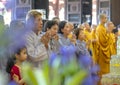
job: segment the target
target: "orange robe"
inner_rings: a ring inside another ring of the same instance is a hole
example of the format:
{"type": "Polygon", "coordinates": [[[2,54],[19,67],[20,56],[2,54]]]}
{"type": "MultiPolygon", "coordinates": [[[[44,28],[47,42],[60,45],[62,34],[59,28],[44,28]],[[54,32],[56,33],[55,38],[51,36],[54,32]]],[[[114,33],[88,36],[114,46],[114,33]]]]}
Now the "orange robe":
{"type": "Polygon", "coordinates": [[[100,69],[99,75],[102,75],[110,72],[110,58],[111,60],[110,55],[111,57],[110,48],[110,33],[107,33],[105,26],[101,24],[99,24],[96,30],[96,34],[98,39],[98,45],[99,45],[98,49],[97,60],[97,64],[99,65],[100,69]]]}
{"type": "Polygon", "coordinates": [[[92,43],[90,42],[92,38],[91,34],[92,33],[86,30],[84,30],[84,33],[86,37],[85,41],[88,46],[88,49],[91,50],[92,50],[92,43]],[[87,44],[90,43],[89,45],[87,44]]]}
{"type": "Polygon", "coordinates": [[[117,43],[115,38],[115,34],[111,33],[110,34],[110,45],[111,55],[116,55],[117,53],[117,43]]]}
{"type": "Polygon", "coordinates": [[[96,40],[96,42],[92,42],[92,55],[94,63],[98,62],[97,61],[97,56],[98,52],[97,47],[98,47],[97,40],[96,31],[94,30],[93,29],[91,33],[92,39],[92,40],[96,40]]]}

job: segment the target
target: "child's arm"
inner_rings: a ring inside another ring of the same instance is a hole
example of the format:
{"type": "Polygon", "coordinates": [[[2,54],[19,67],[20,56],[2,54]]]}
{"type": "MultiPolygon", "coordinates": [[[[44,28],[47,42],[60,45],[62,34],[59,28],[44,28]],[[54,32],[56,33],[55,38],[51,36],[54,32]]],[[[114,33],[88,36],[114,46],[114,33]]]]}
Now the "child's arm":
{"type": "Polygon", "coordinates": [[[22,79],[20,81],[17,75],[13,75],[13,79],[18,85],[22,85],[26,82],[22,79]]]}

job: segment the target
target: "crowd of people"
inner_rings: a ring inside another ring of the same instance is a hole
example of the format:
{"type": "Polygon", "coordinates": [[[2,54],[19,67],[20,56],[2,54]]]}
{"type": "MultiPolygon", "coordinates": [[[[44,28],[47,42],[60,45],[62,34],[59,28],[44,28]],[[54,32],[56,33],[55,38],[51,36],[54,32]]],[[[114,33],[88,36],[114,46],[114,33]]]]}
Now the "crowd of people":
{"type": "MultiPolygon", "coordinates": [[[[105,14],[101,14],[99,18],[100,22],[100,24],[98,25],[91,25],[90,27],[89,23],[86,22],[82,24],[81,24],[77,26],[79,27],[75,28],[73,23],[66,21],[61,21],[56,17],[52,19],[54,20],[49,20],[45,22],[44,26],[43,27],[42,15],[41,13],[34,10],[30,10],[26,16],[26,20],[25,24],[21,22],[17,23],[17,21],[15,21],[11,22],[10,27],[10,29],[16,30],[16,28],[23,29],[29,29],[28,33],[27,31],[24,37],[26,42],[25,45],[19,46],[17,46],[14,52],[14,57],[12,57],[9,59],[8,60],[6,68],[7,71],[10,75],[11,80],[13,80],[20,85],[26,85],[25,81],[23,79],[20,74],[21,64],[26,60],[32,64],[34,68],[41,68],[42,70],[43,62],[49,59],[52,53],[55,53],[56,55],[60,55],[59,49],[63,47],[68,48],[71,46],[75,47],[76,51],[76,58],[78,58],[82,56],[86,56],[92,60],[91,64],[89,67],[85,67],[88,69],[92,66],[94,65],[98,65],[99,67],[99,71],[95,74],[97,74],[101,80],[103,74],[109,73],[110,69],[110,62],[111,56],[116,54],[117,39],[118,35],[118,30],[116,29],[112,21],[107,21],[107,17],[105,14]],[[44,28],[44,32],[42,31],[44,28]],[[14,26],[17,25],[19,26],[14,26]]],[[[101,85],[99,79],[98,85],[101,85]]]]}

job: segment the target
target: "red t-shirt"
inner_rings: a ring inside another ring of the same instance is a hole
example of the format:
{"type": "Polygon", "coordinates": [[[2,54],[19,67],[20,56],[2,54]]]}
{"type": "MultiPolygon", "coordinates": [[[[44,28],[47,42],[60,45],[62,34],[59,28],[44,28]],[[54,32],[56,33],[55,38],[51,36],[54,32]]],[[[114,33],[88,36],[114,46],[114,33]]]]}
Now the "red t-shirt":
{"type": "MultiPolygon", "coordinates": [[[[14,77],[19,79],[20,81],[22,79],[21,74],[21,69],[18,65],[14,65],[11,70],[10,74],[11,78],[11,81],[15,80],[14,79],[14,77]]],[[[23,85],[25,85],[24,83],[23,85]]]]}

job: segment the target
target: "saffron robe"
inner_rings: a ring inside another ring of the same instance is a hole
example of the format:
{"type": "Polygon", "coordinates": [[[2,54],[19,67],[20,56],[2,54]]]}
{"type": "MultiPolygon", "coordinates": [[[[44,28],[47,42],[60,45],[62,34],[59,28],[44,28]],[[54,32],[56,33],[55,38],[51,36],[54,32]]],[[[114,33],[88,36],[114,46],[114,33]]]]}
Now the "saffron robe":
{"type": "Polygon", "coordinates": [[[103,24],[99,24],[96,30],[96,34],[98,39],[98,47],[97,51],[98,49],[97,60],[97,64],[98,64],[100,68],[99,75],[102,75],[110,72],[110,61],[111,57],[110,48],[110,33],[107,33],[107,31],[104,25],[103,24]]]}
{"type": "Polygon", "coordinates": [[[97,59],[98,49],[97,51],[98,45],[97,40],[96,31],[94,30],[93,29],[91,33],[92,39],[92,40],[96,40],[96,42],[92,42],[92,58],[94,63],[98,62],[97,61],[97,59]]]}
{"type": "Polygon", "coordinates": [[[110,39],[111,37],[110,41],[110,45],[111,55],[116,55],[117,53],[117,44],[115,36],[115,34],[111,33],[110,34],[110,39]]]}

